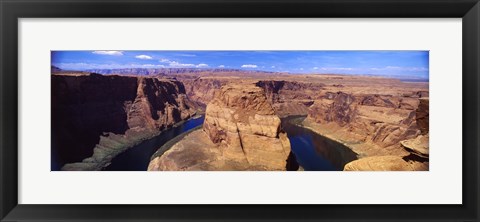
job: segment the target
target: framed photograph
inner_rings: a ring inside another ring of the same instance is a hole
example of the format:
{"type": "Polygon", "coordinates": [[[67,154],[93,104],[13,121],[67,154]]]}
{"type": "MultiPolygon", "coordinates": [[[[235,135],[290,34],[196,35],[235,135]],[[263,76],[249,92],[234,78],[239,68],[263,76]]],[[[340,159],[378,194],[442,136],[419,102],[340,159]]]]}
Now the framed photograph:
{"type": "Polygon", "coordinates": [[[116,1],[64,0],[65,1],[5,1],[0,2],[1,19],[0,132],[1,156],[0,221],[104,221],[182,220],[257,221],[362,221],[369,220],[402,221],[479,221],[479,215],[479,130],[479,44],[480,6],[477,0],[354,1],[332,0],[293,1],[287,0],[259,1],[176,1],[150,0],[138,2],[132,0],[116,1]]]}

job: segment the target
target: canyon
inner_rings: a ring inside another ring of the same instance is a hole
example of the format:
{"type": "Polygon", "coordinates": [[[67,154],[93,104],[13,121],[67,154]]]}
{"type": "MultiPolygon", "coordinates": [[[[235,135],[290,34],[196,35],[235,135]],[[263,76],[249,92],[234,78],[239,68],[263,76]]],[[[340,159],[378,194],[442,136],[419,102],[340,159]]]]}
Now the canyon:
{"type": "Polygon", "coordinates": [[[188,135],[162,155],[154,158],[150,163],[148,170],[286,170],[289,165],[289,156],[291,156],[290,143],[287,136],[280,128],[281,121],[268,101],[263,89],[252,83],[236,82],[238,83],[225,85],[215,92],[213,98],[206,107],[204,127],[188,135]]]}
{"type": "Polygon", "coordinates": [[[192,100],[201,106],[211,100],[215,91],[225,85],[249,79],[255,81],[255,85],[263,89],[268,100],[277,115],[281,117],[296,115],[303,115],[308,116],[300,125],[348,147],[356,154],[358,159],[345,165],[345,170],[363,170],[367,171],[386,170],[428,170],[428,105],[429,101],[428,82],[403,82],[397,79],[369,76],[335,75],[269,75],[268,78],[245,74],[241,78],[218,76],[197,77],[176,75],[177,79],[185,83],[187,94],[192,100]]]}
{"type": "MultiPolygon", "coordinates": [[[[54,72],[52,76],[52,153],[60,157],[61,170],[99,170],[107,166],[114,157],[140,141],[159,135],[162,131],[191,118],[196,114],[206,115],[202,127],[188,132],[165,149],[153,155],[147,170],[300,170],[290,145],[289,135],[282,128],[284,118],[292,116],[303,116],[302,120],[295,124],[340,144],[348,150],[337,153],[324,150],[315,150],[320,155],[339,159],[334,166],[338,169],[359,171],[396,170],[408,171],[415,170],[428,170],[429,154],[428,139],[429,99],[428,82],[404,82],[397,79],[373,76],[325,74],[292,75],[292,74],[219,69],[214,71],[206,69],[131,69],[127,70],[95,71],[104,75],[85,72],[54,72]]],[[[313,143],[330,143],[314,139],[313,143]]]]}
{"type": "Polygon", "coordinates": [[[113,157],[139,142],[159,134],[163,130],[169,128],[182,121],[194,116],[196,112],[194,104],[188,100],[182,83],[172,79],[164,79],[129,76],[106,76],[98,74],[65,74],[59,73],[52,75],[52,108],[52,159],[57,158],[56,167],[65,170],[99,170],[108,165],[113,157]]]}

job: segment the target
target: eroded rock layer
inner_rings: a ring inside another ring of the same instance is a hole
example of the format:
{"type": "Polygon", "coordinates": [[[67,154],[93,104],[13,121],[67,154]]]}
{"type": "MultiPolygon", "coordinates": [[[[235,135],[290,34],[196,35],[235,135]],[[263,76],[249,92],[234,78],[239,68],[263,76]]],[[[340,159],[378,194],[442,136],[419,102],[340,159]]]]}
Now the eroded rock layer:
{"type": "Polygon", "coordinates": [[[256,85],[263,88],[265,90],[267,97],[271,103],[278,116],[301,115],[307,115],[310,106],[313,104],[315,99],[318,99],[318,95],[321,90],[323,90],[324,84],[320,83],[310,83],[293,81],[275,80],[262,80],[264,81],[259,81],[256,85]]]}
{"type": "Polygon", "coordinates": [[[380,153],[387,152],[404,151],[399,149],[388,149],[398,147],[400,140],[413,138],[420,134],[420,130],[415,121],[415,110],[418,106],[418,99],[410,100],[412,98],[406,98],[390,96],[351,94],[346,93],[341,92],[326,92],[324,98],[315,101],[309,112],[309,120],[320,125],[322,129],[329,130],[331,134],[335,134],[335,137],[348,143],[364,143],[368,146],[366,150],[359,147],[356,151],[361,155],[369,156],[379,152],[377,149],[367,149],[370,148],[387,148],[379,151],[380,153]],[[408,100],[409,106],[402,105],[408,100]]]}
{"type": "Polygon", "coordinates": [[[168,151],[162,155],[153,159],[150,163],[149,170],[267,170],[286,170],[290,153],[290,143],[286,134],[280,128],[280,119],[276,114],[263,89],[252,83],[237,83],[223,86],[216,91],[206,110],[203,130],[192,133],[176,144],[168,151]],[[196,156],[202,157],[203,161],[197,161],[196,156]],[[195,140],[195,144],[190,143],[195,140]]]}
{"type": "MultiPolygon", "coordinates": [[[[361,159],[350,162],[345,166],[344,170],[350,171],[354,170],[371,171],[387,171],[428,170],[429,152],[428,117],[428,98],[423,97],[417,100],[416,110],[401,115],[403,111],[400,107],[395,105],[388,110],[378,108],[370,109],[372,113],[382,110],[387,113],[390,120],[384,119],[380,119],[381,115],[376,114],[368,116],[362,110],[362,103],[354,103],[348,106],[348,110],[353,110],[351,117],[349,122],[329,118],[325,116],[318,115],[318,111],[313,116],[320,118],[315,120],[317,131],[322,126],[329,131],[330,136],[334,135],[338,139],[345,141],[357,152],[361,154],[361,159]],[[392,121],[395,113],[398,117],[392,121]],[[349,134],[354,136],[348,138],[349,134]]],[[[381,105],[393,103],[390,99],[375,103],[381,105]]],[[[326,107],[332,108],[336,106],[336,100],[326,107]]],[[[341,113],[351,113],[350,112],[339,112],[341,113]]]]}
{"type": "MultiPolygon", "coordinates": [[[[264,90],[268,100],[271,104],[277,115],[281,116],[298,115],[307,115],[308,111],[308,107],[312,105],[318,94],[324,85],[321,83],[309,83],[293,81],[277,80],[261,80],[256,83],[256,85],[264,90]]],[[[213,99],[214,91],[219,89],[226,84],[234,84],[241,79],[237,77],[223,77],[219,76],[215,77],[201,77],[189,78],[184,76],[180,76],[179,79],[185,85],[187,94],[190,100],[204,107],[213,99]]]]}
{"type": "Polygon", "coordinates": [[[195,112],[186,96],[184,87],[182,83],[174,80],[142,77],[116,76],[105,76],[97,74],[82,74],[80,75],[52,75],[52,152],[52,156],[57,158],[59,164],[64,165],[61,170],[98,170],[108,165],[112,158],[126,149],[143,140],[151,137],[181,121],[190,118],[195,112]]]}

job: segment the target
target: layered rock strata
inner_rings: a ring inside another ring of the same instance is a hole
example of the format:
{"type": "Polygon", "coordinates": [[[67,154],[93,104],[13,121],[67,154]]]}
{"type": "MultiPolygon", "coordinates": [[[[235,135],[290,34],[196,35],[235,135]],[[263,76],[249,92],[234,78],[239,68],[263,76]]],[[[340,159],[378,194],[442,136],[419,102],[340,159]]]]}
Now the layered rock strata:
{"type": "Polygon", "coordinates": [[[344,169],[347,170],[365,170],[369,171],[386,170],[397,170],[408,171],[406,170],[423,171],[429,169],[429,150],[428,119],[429,113],[428,108],[429,98],[420,98],[418,108],[407,117],[411,119],[407,121],[400,121],[403,123],[409,122],[409,128],[416,130],[415,134],[406,134],[409,136],[403,136],[407,133],[396,134],[399,135],[394,141],[399,143],[391,145],[392,149],[396,149],[405,152],[404,154],[399,154],[400,152],[395,153],[393,152],[389,155],[380,155],[382,154],[371,155],[368,157],[348,163],[344,169]]]}
{"type": "Polygon", "coordinates": [[[204,78],[198,77],[186,78],[184,77],[180,79],[185,86],[187,94],[190,100],[197,103],[201,107],[205,108],[208,103],[213,99],[214,92],[219,89],[224,85],[233,80],[232,79],[218,78],[204,78]]]}
{"type": "Polygon", "coordinates": [[[149,170],[286,170],[291,158],[290,142],[286,134],[281,130],[279,117],[275,113],[262,88],[258,87],[253,83],[237,83],[223,86],[218,90],[206,108],[205,119],[203,129],[192,133],[187,136],[162,155],[153,159],[150,163],[149,170]]]}
{"type": "Polygon", "coordinates": [[[273,80],[261,80],[256,85],[264,89],[268,98],[277,114],[282,117],[293,115],[307,115],[309,108],[314,102],[314,100],[319,98],[318,95],[323,89],[325,85],[321,83],[310,83],[293,81],[273,80]]]}
{"type": "Polygon", "coordinates": [[[113,157],[141,141],[159,134],[163,130],[191,117],[195,112],[186,96],[184,87],[182,83],[174,80],[140,77],[116,76],[105,76],[97,74],[87,74],[75,75],[52,75],[52,155],[57,158],[59,164],[64,165],[61,170],[99,170],[108,165],[113,157]]]}
{"type": "Polygon", "coordinates": [[[368,145],[367,147],[357,146],[355,151],[361,155],[369,156],[379,152],[384,153],[396,154],[401,154],[402,150],[397,149],[400,141],[414,138],[422,133],[416,121],[416,116],[419,98],[405,97],[401,97],[389,95],[374,95],[350,94],[339,91],[340,92],[326,92],[321,100],[316,100],[309,111],[307,122],[315,128],[321,129],[322,134],[329,134],[345,143],[352,144],[364,144],[368,145]],[[368,147],[373,147],[372,149],[368,149],[368,147]]]}
{"type": "MultiPolygon", "coordinates": [[[[293,81],[277,80],[260,80],[255,84],[259,87],[264,89],[268,100],[271,104],[277,115],[281,117],[292,115],[307,115],[309,106],[313,104],[315,99],[318,99],[317,95],[323,88],[324,84],[320,83],[309,83],[293,81]]],[[[195,102],[204,107],[213,99],[214,91],[219,89],[226,84],[234,84],[241,79],[237,77],[223,77],[219,76],[215,77],[201,77],[189,78],[184,76],[179,78],[185,85],[187,94],[190,100],[195,102]]]]}

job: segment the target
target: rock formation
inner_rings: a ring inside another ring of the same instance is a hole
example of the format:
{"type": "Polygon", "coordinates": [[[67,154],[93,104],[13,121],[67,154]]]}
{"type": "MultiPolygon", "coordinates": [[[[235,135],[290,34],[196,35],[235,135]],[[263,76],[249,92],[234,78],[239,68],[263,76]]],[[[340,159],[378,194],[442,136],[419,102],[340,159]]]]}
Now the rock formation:
{"type": "Polygon", "coordinates": [[[320,83],[309,83],[293,81],[275,80],[262,80],[264,81],[259,81],[256,85],[264,89],[268,98],[277,114],[282,117],[286,116],[295,115],[307,115],[309,107],[313,104],[315,99],[318,99],[318,93],[323,90],[324,84],[320,83]]]}
{"type": "Polygon", "coordinates": [[[191,117],[195,112],[186,96],[183,84],[178,81],[154,78],[119,76],[105,76],[97,74],[82,74],[78,75],[52,75],[52,155],[57,158],[60,165],[67,164],[62,167],[62,170],[98,170],[108,165],[111,159],[128,148],[143,140],[158,134],[163,130],[191,117]]]}
{"type": "Polygon", "coordinates": [[[424,135],[428,134],[429,130],[429,99],[428,97],[424,97],[419,99],[419,103],[418,108],[416,111],[416,120],[418,128],[421,130],[421,134],[424,135]]]}
{"type": "Polygon", "coordinates": [[[336,139],[348,144],[356,144],[353,147],[360,156],[369,156],[383,154],[392,154],[396,155],[404,153],[404,150],[398,149],[400,141],[413,138],[421,134],[421,129],[417,126],[416,115],[416,111],[411,109],[417,109],[419,99],[415,98],[386,95],[369,95],[340,92],[326,92],[322,99],[316,100],[309,111],[308,120],[311,126],[319,130],[323,130],[322,134],[328,134],[336,139]]]}
{"type": "MultiPolygon", "coordinates": [[[[308,107],[312,105],[318,94],[324,85],[321,83],[307,83],[294,81],[276,80],[260,80],[255,84],[259,87],[263,88],[269,101],[272,105],[277,115],[281,117],[292,115],[307,115],[308,111],[308,107]]],[[[200,77],[176,76],[185,86],[187,94],[190,100],[195,102],[204,107],[213,99],[214,91],[227,84],[233,84],[241,80],[237,77],[224,77],[220,76],[210,77],[200,77]]]]}
{"type": "Polygon", "coordinates": [[[203,78],[195,77],[193,78],[181,78],[182,83],[185,85],[187,95],[191,101],[196,102],[200,106],[205,108],[208,103],[213,99],[214,92],[219,89],[226,84],[232,80],[218,78],[212,79],[214,78],[203,78]]]}
{"type": "Polygon", "coordinates": [[[367,157],[357,160],[351,162],[345,165],[344,170],[347,171],[412,171],[416,169],[413,166],[398,156],[373,156],[371,157],[367,157]]]}
{"type": "Polygon", "coordinates": [[[407,152],[406,154],[385,156],[378,154],[374,156],[370,156],[362,159],[350,162],[345,166],[344,170],[348,171],[355,170],[374,171],[389,170],[387,171],[399,170],[403,171],[410,170],[428,170],[429,152],[428,118],[429,114],[428,104],[429,102],[428,98],[420,98],[418,108],[407,117],[408,121],[401,121],[401,123],[409,123],[409,129],[416,129],[415,133],[408,134],[408,137],[401,137],[407,134],[405,133],[397,135],[394,141],[400,140],[398,142],[400,146],[392,145],[394,147],[400,147],[407,152]],[[415,119],[411,117],[415,115],[415,119]]]}
{"type": "Polygon", "coordinates": [[[262,88],[258,87],[253,83],[237,83],[224,86],[217,90],[213,98],[208,105],[206,109],[203,131],[193,132],[162,155],[154,158],[150,163],[149,170],[254,170],[286,170],[291,152],[288,137],[280,128],[280,119],[275,113],[262,88]],[[194,145],[190,141],[195,141],[194,145]],[[201,161],[196,159],[200,157],[201,161]]]}

